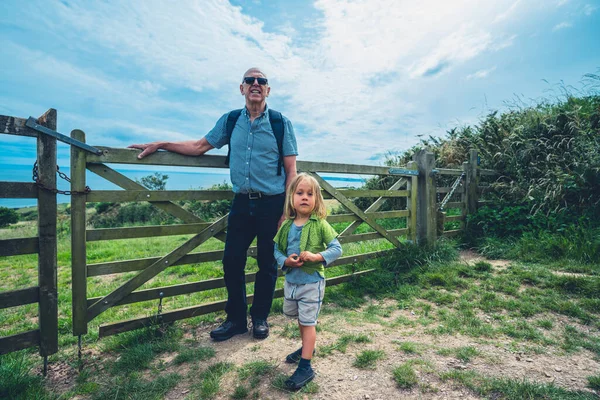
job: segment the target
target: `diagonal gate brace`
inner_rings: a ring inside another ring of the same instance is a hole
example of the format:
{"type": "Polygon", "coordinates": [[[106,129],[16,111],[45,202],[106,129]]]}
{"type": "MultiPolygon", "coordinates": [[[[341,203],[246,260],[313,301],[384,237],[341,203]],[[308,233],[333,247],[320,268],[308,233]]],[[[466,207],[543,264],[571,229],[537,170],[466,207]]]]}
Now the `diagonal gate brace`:
{"type": "Polygon", "coordinates": [[[164,257],[149,266],[137,275],[106,296],[99,300],[88,308],[87,313],[87,318],[88,322],[117,303],[134,290],[138,288],[149,280],[187,254],[195,248],[225,228],[227,224],[228,216],[224,216],[198,234],[164,257]]]}
{"type": "Polygon", "coordinates": [[[321,187],[331,194],[334,198],[369,225],[385,238],[397,247],[401,247],[402,245],[397,239],[397,238],[391,235],[382,227],[363,212],[346,197],[340,193],[332,186],[324,180],[317,174],[313,172],[309,172],[319,183],[321,187]]]}
{"type": "MultiPolygon", "coordinates": [[[[340,233],[339,237],[347,236],[351,235],[363,222],[362,220],[360,221],[355,221],[350,224],[344,231],[340,233]]],[[[372,204],[365,210],[365,213],[372,212],[376,212],[383,204],[388,199],[384,197],[380,197],[372,204]]],[[[407,183],[407,179],[401,178],[391,186],[388,190],[389,191],[397,190],[402,186],[407,183]]]]}

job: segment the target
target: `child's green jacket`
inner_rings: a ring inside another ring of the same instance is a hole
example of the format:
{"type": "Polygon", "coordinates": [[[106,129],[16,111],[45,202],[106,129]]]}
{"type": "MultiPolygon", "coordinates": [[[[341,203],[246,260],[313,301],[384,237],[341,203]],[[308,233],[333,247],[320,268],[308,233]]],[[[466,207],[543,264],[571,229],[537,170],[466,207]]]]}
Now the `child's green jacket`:
{"type": "MultiPolygon", "coordinates": [[[[300,239],[300,251],[309,251],[316,254],[325,250],[327,245],[339,235],[336,232],[326,220],[321,219],[314,215],[313,214],[303,227],[300,239]]],[[[293,219],[287,219],[282,225],[274,239],[275,244],[284,255],[287,255],[288,236],[293,219]]],[[[324,266],[322,262],[306,262],[300,268],[309,275],[316,271],[324,278],[324,266]]]]}

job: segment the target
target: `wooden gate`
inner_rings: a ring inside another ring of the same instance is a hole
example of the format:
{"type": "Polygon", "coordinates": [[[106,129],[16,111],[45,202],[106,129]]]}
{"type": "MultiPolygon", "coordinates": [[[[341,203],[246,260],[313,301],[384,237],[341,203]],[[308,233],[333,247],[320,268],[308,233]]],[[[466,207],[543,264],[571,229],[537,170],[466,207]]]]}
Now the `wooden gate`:
{"type": "MultiPolygon", "coordinates": [[[[56,192],[56,177],[57,171],[56,138],[39,133],[27,127],[25,119],[5,116],[0,116],[1,133],[37,138],[37,168],[38,184],[30,182],[0,182],[0,198],[36,198],[38,206],[38,236],[32,237],[0,240],[0,257],[30,254],[38,254],[38,286],[0,293],[0,309],[38,303],[38,329],[0,338],[0,354],[3,354],[39,345],[39,354],[44,357],[44,375],[46,370],[48,356],[57,352],[58,346],[57,269],[57,233],[56,229],[57,215],[56,192]]],[[[52,130],[56,130],[57,118],[57,110],[51,109],[37,119],[37,123],[52,130]]]]}
{"type": "MultiPolygon", "coordinates": [[[[72,200],[71,207],[72,235],[72,267],[73,333],[78,336],[87,333],[89,322],[111,308],[142,301],[155,300],[225,287],[223,278],[218,278],[163,287],[138,290],[142,285],[171,266],[220,260],[224,251],[191,252],[212,237],[224,242],[227,227],[227,214],[213,222],[204,221],[175,202],[183,200],[209,200],[230,199],[234,196],[230,191],[192,190],[151,191],[112,168],[108,164],[135,164],[179,166],[202,168],[226,168],[223,156],[206,155],[199,157],[190,157],[167,152],[158,152],[141,160],[137,159],[138,150],[97,147],[103,153],[96,156],[72,146],[71,163],[72,200]],[[85,209],[88,202],[141,202],[148,202],[178,218],[183,223],[177,225],[87,229],[85,209]],[[86,252],[86,243],[95,241],[175,235],[194,234],[191,238],[164,256],[89,264],[86,252]],[[87,278],[119,273],[141,271],[136,275],[125,281],[116,289],[99,297],[87,298],[87,278]],[[126,190],[92,190],[88,193],[83,193],[86,186],[86,169],[126,190]]],[[[405,169],[392,169],[385,167],[298,161],[298,169],[312,174],[322,185],[324,198],[334,198],[351,213],[328,216],[328,222],[352,222],[338,237],[342,244],[380,238],[384,238],[398,248],[403,244],[398,238],[403,235],[410,240],[416,240],[416,210],[418,171],[414,161],[405,169]],[[324,173],[394,176],[399,179],[389,190],[359,190],[335,188],[320,176],[324,173]],[[407,197],[406,207],[400,210],[378,211],[386,198],[407,197]],[[406,228],[385,230],[377,221],[385,218],[406,218],[406,228]],[[366,210],[362,211],[350,199],[359,197],[377,198],[366,210]],[[371,227],[372,232],[353,234],[363,222],[371,227]]],[[[165,323],[225,309],[226,299],[165,312],[155,315],[104,324],[98,329],[101,337],[135,329],[159,322],[165,323]]],[[[344,256],[329,267],[360,262],[386,254],[389,250],[344,256]]],[[[371,271],[363,271],[327,279],[327,285],[334,285],[371,271]]],[[[85,143],[85,133],[77,129],[71,133],[72,138],[85,143]]],[[[248,273],[245,282],[254,282],[255,274],[248,273]]],[[[256,256],[256,247],[250,247],[248,256],[256,256]]],[[[275,296],[282,297],[282,289],[277,289],[275,296]]],[[[252,295],[248,295],[248,302],[252,302],[252,295]]]]}

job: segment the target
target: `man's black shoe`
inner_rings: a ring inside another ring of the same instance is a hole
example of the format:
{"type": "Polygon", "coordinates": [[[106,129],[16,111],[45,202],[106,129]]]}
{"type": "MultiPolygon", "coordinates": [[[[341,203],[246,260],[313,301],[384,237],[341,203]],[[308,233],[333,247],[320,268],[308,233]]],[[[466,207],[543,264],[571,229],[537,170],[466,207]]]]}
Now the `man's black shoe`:
{"type": "Polygon", "coordinates": [[[253,337],[257,339],[264,339],[268,337],[269,335],[269,326],[266,320],[260,319],[253,319],[252,325],[252,329],[253,337]]]}
{"type": "Polygon", "coordinates": [[[222,341],[227,340],[234,336],[234,335],[246,333],[248,332],[248,330],[245,322],[241,323],[236,323],[230,320],[226,320],[217,328],[210,332],[210,336],[213,340],[218,341],[222,341]]]}
{"type": "Polygon", "coordinates": [[[284,383],[287,389],[296,391],[300,389],[314,379],[315,375],[313,369],[309,367],[304,369],[297,368],[291,377],[287,379],[284,383]]]}
{"type": "MultiPolygon", "coordinates": [[[[294,352],[286,356],[286,363],[294,364],[299,362],[302,356],[302,347],[300,348],[294,352]]],[[[313,350],[313,355],[315,355],[315,350],[313,350]]]]}

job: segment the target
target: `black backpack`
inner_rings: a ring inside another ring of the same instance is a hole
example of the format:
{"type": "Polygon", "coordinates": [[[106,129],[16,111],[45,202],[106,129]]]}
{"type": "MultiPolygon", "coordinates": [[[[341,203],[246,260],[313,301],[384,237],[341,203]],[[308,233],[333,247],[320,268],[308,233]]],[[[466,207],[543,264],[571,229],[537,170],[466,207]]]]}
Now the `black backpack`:
{"type": "MultiPolygon", "coordinates": [[[[281,176],[283,164],[283,143],[284,129],[282,115],[280,112],[270,109],[268,111],[270,124],[276,139],[279,155],[277,176],[281,176]]],[[[228,148],[228,152],[226,157],[225,164],[229,167],[230,156],[231,150],[230,141],[233,130],[242,111],[242,109],[237,109],[230,112],[227,118],[226,127],[226,131],[228,148]]]]}

